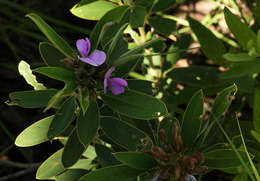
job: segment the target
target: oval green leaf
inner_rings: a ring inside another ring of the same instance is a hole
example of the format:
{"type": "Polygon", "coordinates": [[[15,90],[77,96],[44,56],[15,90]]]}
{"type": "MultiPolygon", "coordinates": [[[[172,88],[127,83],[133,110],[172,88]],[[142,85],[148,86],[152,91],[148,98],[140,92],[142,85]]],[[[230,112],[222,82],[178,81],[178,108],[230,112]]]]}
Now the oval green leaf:
{"type": "Polygon", "coordinates": [[[251,40],[256,40],[256,34],[245,24],[241,22],[239,18],[235,15],[227,8],[224,9],[225,20],[228,26],[228,27],[232,33],[235,37],[236,39],[244,49],[247,49],[248,42],[251,40]]]}
{"type": "Polygon", "coordinates": [[[54,177],[65,170],[61,162],[61,157],[63,150],[64,149],[60,149],[52,155],[46,160],[44,161],[38,169],[36,175],[36,179],[43,180],[49,179],[53,179],[54,181],[54,177]]]}
{"type": "Polygon", "coordinates": [[[249,61],[256,60],[256,57],[249,56],[247,53],[235,53],[237,54],[231,53],[227,53],[222,56],[229,61],[234,62],[238,62],[249,61]]]}
{"type": "Polygon", "coordinates": [[[154,158],[147,154],[139,152],[118,152],[114,154],[116,158],[117,159],[122,163],[132,168],[139,169],[148,170],[156,167],[158,164],[154,158]]]}
{"type": "Polygon", "coordinates": [[[50,43],[46,42],[41,42],[39,45],[39,51],[43,60],[44,60],[45,64],[52,67],[64,67],[64,66],[61,61],[61,60],[67,58],[61,52],[52,45],[50,43]]]}
{"type": "Polygon", "coordinates": [[[106,1],[93,1],[95,2],[88,3],[83,5],[77,4],[71,9],[70,10],[72,14],[80,18],[88,20],[98,20],[102,18],[107,12],[117,7],[114,3],[106,1]]]}
{"type": "Polygon", "coordinates": [[[95,150],[98,157],[98,161],[103,167],[115,165],[119,165],[120,163],[115,157],[112,153],[112,151],[107,147],[103,145],[99,144],[95,144],[95,150]]]}
{"type": "Polygon", "coordinates": [[[117,165],[119,166],[114,166],[102,168],[91,172],[82,177],[81,178],[79,181],[120,181],[133,179],[138,177],[137,176],[144,172],[143,170],[139,170],[135,169],[122,165],[117,165]]]}
{"type": "Polygon", "coordinates": [[[62,154],[62,163],[65,168],[71,167],[72,166],[78,161],[85,150],[86,150],[84,146],[80,141],[78,137],[78,134],[76,128],[72,131],[72,132],[68,139],[65,146],[64,145],[64,150],[62,154]]]}
{"type": "MultiPolygon", "coordinates": [[[[241,163],[240,161],[233,150],[229,149],[217,149],[219,150],[215,150],[205,153],[204,154],[204,155],[206,159],[205,163],[202,164],[209,167],[209,168],[216,169],[221,169],[237,167],[241,165],[241,163]]],[[[242,156],[243,160],[248,161],[246,153],[243,151],[239,151],[240,155],[242,156]]]]}
{"type": "Polygon", "coordinates": [[[63,103],[63,104],[61,108],[59,109],[55,115],[49,128],[48,134],[48,138],[51,139],[52,139],[56,136],[57,136],[62,133],[62,131],[66,129],[69,125],[71,122],[73,118],[75,109],[76,107],[75,103],[75,99],[72,97],[68,99],[63,103]]]}
{"type": "Polygon", "coordinates": [[[222,42],[207,28],[200,23],[194,19],[190,18],[188,18],[189,23],[192,30],[195,34],[199,41],[201,46],[201,48],[205,54],[208,58],[213,60],[215,63],[219,65],[224,63],[224,60],[222,56],[226,53],[226,49],[222,42]]]}
{"type": "Polygon", "coordinates": [[[69,82],[71,81],[75,82],[77,79],[75,74],[73,73],[75,72],[70,71],[60,67],[40,67],[38,68],[33,70],[33,71],[44,75],[57,80],[65,82],[69,82]]]}
{"type": "Polygon", "coordinates": [[[183,118],[181,132],[183,141],[183,145],[184,149],[191,149],[196,140],[197,137],[199,133],[202,121],[203,109],[204,111],[203,106],[204,103],[203,98],[203,94],[202,90],[200,90],[196,92],[191,99],[185,111],[183,118]]]}
{"type": "Polygon", "coordinates": [[[43,19],[36,14],[32,13],[29,14],[25,16],[29,17],[34,23],[35,23],[42,32],[55,47],[62,53],[67,57],[73,59],[75,58],[75,56],[73,50],[64,39],[57,34],[43,19]]]}
{"type": "Polygon", "coordinates": [[[28,91],[14,92],[9,94],[9,96],[11,100],[6,102],[8,105],[13,106],[13,105],[20,106],[26,108],[38,108],[46,106],[51,98],[55,95],[58,91],[54,89],[49,89],[51,90],[46,90],[28,91]]]}
{"type": "Polygon", "coordinates": [[[54,117],[55,116],[50,116],[40,120],[28,127],[20,133],[17,137],[14,144],[20,147],[27,147],[37,145],[44,142],[49,140],[48,136],[47,138],[47,133],[49,129],[49,127],[54,117]]]}
{"type": "Polygon", "coordinates": [[[74,170],[68,169],[70,170],[67,170],[61,174],[55,177],[55,180],[58,181],[78,181],[81,177],[87,173],[87,171],[85,170],[78,170],[72,169],[74,170]]]}
{"type": "Polygon", "coordinates": [[[116,143],[120,145],[129,150],[137,150],[139,145],[140,145],[141,139],[145,138],[146,136],[144,133],[139,130],[133,127],[128,124],[113,117],[105,117],[101,118],[101,126],[107,136],[116,143]]]}
{"type": "Polygon", "coordinates": [[[168,36],[173,32],[176,30],[176,21],[174,21],[170,19],[164,18],[157,16],[153,16],[148,19],[150,25],[158,32],[166,36],[168,36]]]}
{"type": "Polygon", "coordinates": [[[161,116],[164,116],[168,114],[167,108],[163,102],[151,96],[135,91],[131,90],[127,90],[122,94],[118,95],[114,95],[110,93],[106,94],[102,94],[102,98],[105,104],[109,106],[112,109],[122,114],[133,118],[147,120],[157,118],[161,116]]]}
{"type": "Polygon", "coordinates": [[[88,108],[84,116],[82,112],[81,112],[77,120],[77,129],[79,138],[82,144],[86,147],[89,145],[92,140],[96,135],[98,130],[99,124],[99,109],[97,104],[96,101],[91,100],[89,104],[88,108]]]}

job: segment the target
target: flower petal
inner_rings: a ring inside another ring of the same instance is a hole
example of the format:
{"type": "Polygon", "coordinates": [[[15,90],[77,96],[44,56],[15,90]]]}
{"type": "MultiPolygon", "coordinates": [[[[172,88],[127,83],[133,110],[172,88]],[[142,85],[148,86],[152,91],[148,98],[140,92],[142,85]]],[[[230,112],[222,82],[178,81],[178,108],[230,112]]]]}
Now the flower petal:
{"type": "Polygon", "coordinates": [[[95,61],[92,61],[94,60],[87,57],[78,57],[80,60],[91,65],[96,66],[100,66],[98,65],[97,65],[95,61]]]}
{"type": "Polygon", "coordinates": [[[118,95],[121,94],[125,92],[125,90],[124,86],[122,86],[117,83],[110,80],[108,80],[108,84],[110,88],[110,89],[114,95],[118,95]]]}
{"type": "Polygon", "coordinates": [[[103,51],[95,50],[96,51],[92,52],[90,56],[88,57],[93,60],[93,63],[94,61],[96,65],[93,66],[98,66],[103,64],[105,62],[106,56],[106,55],[103,51]]]}
{"type": "Polygon", "coordinates": [[[111,67],[106,73],[105,75],[105,79],[109,79],[109,78],[111,74],[115,69],[115,67],[111,67]]]}
{"type": "Polygon", "coordinates": [[[85,41],[86,39],[87,49],[87,56],[89,54],[91,47],[91,45],[89,40],[86,36],[85,41]]]}
{"type": "Polygon", "coordinates": [[[104,81],[104,93],[108,92],[107,91],[108,82],[108,78],[105,78],[104,81]]]}
{"type": "Polygon", "coordinates": [[[87,51],[88,47],[88,42],[87,41],[83,39],[79,39],[78,41],[77,39],[76,45],[78,50],[82,56],[83,57],[87,57],[88,53],[87,51]]]}
{"type": "Polygon", "coordinates": [[[109,80],[119,85],[124,87],[128,86],[128,85],[127,81],[121,78],[113,78],[109,80]]]}

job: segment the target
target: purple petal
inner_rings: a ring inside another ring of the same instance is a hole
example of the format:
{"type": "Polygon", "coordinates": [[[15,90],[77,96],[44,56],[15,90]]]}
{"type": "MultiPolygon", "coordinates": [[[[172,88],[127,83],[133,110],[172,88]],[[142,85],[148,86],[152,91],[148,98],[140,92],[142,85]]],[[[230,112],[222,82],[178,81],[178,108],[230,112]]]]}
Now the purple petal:
{"type": "Polygon", "coordinates": [[[91,59],[87,57],[78,57],[80,60],[84,62],[94,66],[98,66],[95,61],[94,61],[91,59]]]}
{"type": "Polygon", "coordinates": [[[110,79],[111,82],[115,82],[114,83],[124,87],[128,86],[128,85],[127,81],[121,78],[114,78],[110,79]]]}
{"type": "Polygon", "coordinates": [[[76,45],[78,50],[82,56],[83,57],[87,57],[88,53],[87,50],[88,46],[88,42],[87,41],[83,39],[79,39],[78,41],[77,39],[76,45]]]}
{"type": "Polygon", "coordinates": [[[105,78],[104,81],[104,93],[108,92],[107,91],[108,82],[108,78],[105,78]]]}
{"type": "Polygon", "coordinates": [[[95,50],[94,53],[93,51],[89,57],[91,59],[92,59],[93,64],[90,65],[97,66],[101,65],[105,62],[106,56],[106,55],[103,51],[95,50]]]}
{"type": "Polygon", "coordinates": [[[108,82],[110,89],[114,95],[118,95],[124,93],[125,92],[125,88],[122,86],[116,83],[110,81],[108,82]]]}
{"type": "Polygon", "coordinates": [[[107,72],[105,75],[105,79],[109,79],[109,78],[111,74],[115,69],[115,67],[111,67],[107,72]]]}
{"type": "Polygon", "coordinates": [[[86,39],[87,49],[87,56],[89,54],[91,47],[91,45],[89,40],[86,36],[85,41],[86,39]]]}

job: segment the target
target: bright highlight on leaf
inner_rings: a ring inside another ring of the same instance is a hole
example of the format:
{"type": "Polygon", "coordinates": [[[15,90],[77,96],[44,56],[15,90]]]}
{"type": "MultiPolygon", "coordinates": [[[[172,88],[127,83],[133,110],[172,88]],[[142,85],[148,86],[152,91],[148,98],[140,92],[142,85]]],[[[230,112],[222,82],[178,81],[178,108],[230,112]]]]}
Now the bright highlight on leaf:
{"type": "Polygon", "coordinates": [[[42,83],[38,83],[38,81],[36,79],[35,75],[33,75],[31,68],[30,70],[30,65],[26,62],[22,60],[22,62],[21,60],[18,66],[18,70],[20,74],[21,75],[23,76],[27,83],[33,87],[35,91],[36,90],[45,90],[46,88],[42,83]]]}

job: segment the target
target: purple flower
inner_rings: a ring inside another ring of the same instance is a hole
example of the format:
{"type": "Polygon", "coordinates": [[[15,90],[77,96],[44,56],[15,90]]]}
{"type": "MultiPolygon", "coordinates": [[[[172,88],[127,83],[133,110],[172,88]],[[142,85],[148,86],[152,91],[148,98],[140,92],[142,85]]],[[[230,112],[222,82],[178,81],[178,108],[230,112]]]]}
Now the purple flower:
{"type": "Polygon", "coordinates": [[[108,85],[110,89],[114,95],[118,95],[124,93],[125,89],[124,87],[128,86],[128,85],[127,81],[121,78],[110,78],[111,73],[115,70],[115,67],[111,67],[107,72],[105,75],[104,84],[104,93],[106,93],[107,87],[108,85]]]}
{"type": "Polygon", "coordinates": [[[84,62],[94,66],[98,66],[103,64],[106,58],[106,54],[102,51],[98,50],[94,50],[89,56],[89,54],[91,47],[91,46],[90,42],[88,38],[84,39],[81,39],[77,40],[76,44],[77,48],[81,55],[81,58],[79,55],[78,57],[80,60],[84,62]]]}

